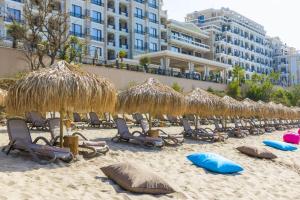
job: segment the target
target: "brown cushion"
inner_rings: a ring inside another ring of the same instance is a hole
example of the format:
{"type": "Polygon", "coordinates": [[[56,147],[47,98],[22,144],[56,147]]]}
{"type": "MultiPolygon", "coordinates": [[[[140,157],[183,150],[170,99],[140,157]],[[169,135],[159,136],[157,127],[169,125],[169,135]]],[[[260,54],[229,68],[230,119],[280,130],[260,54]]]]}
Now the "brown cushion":
{"type": "Polygon", "coordinates": [[[259,148],[247,146],[241,146],[236,149],[243,153],[250,156],[260,158],[269,159],[273,159],[277,158],[277,156],[268,150],[264,148],[259,148]]]}
{"type": "Polygon", "coordinates": [[[158,176],[150,171],[144,168],[146,167],[137,166],[137,164],[132,164],[127,162],[108,166],[106,167],[102,167],[101,169],[105,175],[114,181],[120,186],[125,189],[129,191],[137,193],[158,194],[164,194],[173,193],[174,189],[168,184],[158,176]]]}

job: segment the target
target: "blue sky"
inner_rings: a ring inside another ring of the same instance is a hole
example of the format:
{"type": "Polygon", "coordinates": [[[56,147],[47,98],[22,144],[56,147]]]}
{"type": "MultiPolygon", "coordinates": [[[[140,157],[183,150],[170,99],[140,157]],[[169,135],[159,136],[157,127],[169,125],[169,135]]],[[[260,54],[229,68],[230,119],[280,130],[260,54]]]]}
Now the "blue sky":
{"type": "Polygon", "coordinates": [[[238,12],[251,19],[263,25],[266,30],[268,35],[273,36],[278,36],[286,43],[290,46],[296,47],[300,51],[300,0],[164,0],[164,9],[167,9],[169,18],[178,20],[183,21],[186,14],[197,10],[201,10],[209,8],[216,8],[227,7],[238,12]]]}

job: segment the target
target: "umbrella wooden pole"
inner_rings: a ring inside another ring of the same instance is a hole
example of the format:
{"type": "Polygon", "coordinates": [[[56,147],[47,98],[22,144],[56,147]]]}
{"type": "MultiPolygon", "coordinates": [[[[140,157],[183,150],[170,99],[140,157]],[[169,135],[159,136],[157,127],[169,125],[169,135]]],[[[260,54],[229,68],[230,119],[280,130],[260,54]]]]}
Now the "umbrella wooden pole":
{"type": "Polygon", "coordinates": [[[195,129],[197,130],[199,128],[198,125],[198,115],[196,115],[195,118],[195,129]]]}
{"type": "Polygon", "coordinates": [[[151,114],[149,112],[149,131],[153,130],[152,129],[152,123],[151,114]]]}
{"type": "Polygon", "coordinates": [[[63,121],[64,112],[62,109],[60,112],[60,146],[62,149],[63,145],[63,124],[64,126],[63,121]]]}

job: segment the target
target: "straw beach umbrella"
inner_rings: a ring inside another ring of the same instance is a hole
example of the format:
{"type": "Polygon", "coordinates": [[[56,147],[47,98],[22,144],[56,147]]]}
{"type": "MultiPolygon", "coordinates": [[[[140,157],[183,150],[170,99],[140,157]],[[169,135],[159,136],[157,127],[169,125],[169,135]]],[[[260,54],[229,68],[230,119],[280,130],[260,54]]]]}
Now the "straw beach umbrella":
{"type": "Polygon", "coordinates": [[[227,96],[225,96],[222,98],[221,99],[224,105],[225,109],[224,115],[235,116],[239,115],[243,115],[244,110],[245,112],[245,107],[241,102],[234,99],[234,98],[227,96]]]}
{"type": "Polygon", "coordinates": [[[248,98],[244,99],[241,103],[245,105],[245,109],[248,111],[244,114],[248,116],[246,117],[261,116],[261,112],[258,103],[248,98]]]}
{"type": "Polygon", "coordinates": [[[60,112],[61,125],[60,136],[60,144],[62,147],[63,129],[63,117],[65,113],[74,111],[83,112],[93,111],[98,112],[113,112],[116,100],[116,91],[113,85],[107,80],[86,72],[75,66],[69,64],[64,61],[60,61],[52,66],[35,72],[32,72],[25,77],[16,82],[16,84],[9,89],[7,99],[7,110],[9,114],[21,114],[32,111],[48,112],[49,111],[60,112]]]}
{"type": "MultiPolygon", "coordinates": [[[[196,114],[196,122],[198,121],[198,115],[202,116],[200,117],[205,117],[214,115],[218,115],[224,109],[224,105],[221,100],[221,98],[206,91],[202,89],[198,88],[196,88],[185,96],[186,102],[187,102],[187,106],[186,113],[191,114],[196,114]]],[[[197,127],[198,123],[196,123],[195,124],[197,129],[197,127]]]]}
{"type": "Polygon", "coordinates": [[[158,115],[167,114],[178,115],[184,113],[185,107],[185,100],[183,95],[177,92],[170,87],[161,83],[157,80],[153,78],[149,78],[147,81],[139,85],[130,88],[126,90],[119,93],[118,96],[117,111],[124,113],[149,113],[150,128],[151,130],[151,116],[158,115]]]}

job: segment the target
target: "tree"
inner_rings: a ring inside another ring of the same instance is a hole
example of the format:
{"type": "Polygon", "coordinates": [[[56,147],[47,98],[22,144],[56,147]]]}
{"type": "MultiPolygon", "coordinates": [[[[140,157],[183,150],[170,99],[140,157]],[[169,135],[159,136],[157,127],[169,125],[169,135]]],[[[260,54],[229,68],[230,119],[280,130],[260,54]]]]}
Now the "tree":
{"type": "Polygon", "coordinates": [[[149,65],[151,61],[149,57],[145,56],[146,57],[141,57],[139,61],[140,65],[144,66],[144,67],[148,65],[148,63],[149,65]]]}
{"type": "Polygon", "coordinates": [[[122,50],[120,50],[119,53],[119,57],[121,60],[122,63],[123,61],[123,60],[127,55],[126,51],[122,50]]]}
{"type": "Polygon", "coordinates": [[[245,70],[241,67],[240,66],[236,66],[234,67],[232,73],[233,71],[233,80],[237,80],[239,86],[241,85],[242,81],[244,81],[245,74],[245,70]]]}
{"type": "Polygon", "coordinates": [[[272,71],[269,76],[270,79],[273,83],[278,84],[278,82],[280,79],[280,74],[281,73],[272,71]]]}
{"type": "MultiPolygon", "coordinates": [[[[18,40],[22,42],[24,51],[23,51],[26,59],[30,66],[31,70],[36,70],[42,67],[46,67],[47,65],[44,58],[47,56],[51,59],[49,64],[53,64],[58,54],[64,47],[65,42],[67,41],[69,29],[68,24],[68,15],[60,7],[61,3],[60,1],[50,0],[25,0],[23,10],[23,18],[25,23],[17,25],[13,23],[9,28],[10,32],[9,33],[13,38],[14,41],[18,40]],[[57,12],[53,12],[54,9],[57,12]]],[[[17,46],[16,45],[15,41],[13,46],[17,46]]]]}
{"type": "Polygon", "coordinates": [[[230,84],[229,82],[227,93],[228,95],[234,98],[241,98],[241,88],[239,84],[238,80],[236,80],[232,81],[230,84]]]}
{"type": "Polygon", "coordinates": [[[277,88],[276,90],[272,92],[271,97],[271,101],[276,102],[274,103],[279,103],[289,106],[291,105],[291,103],[289,99],[289,94],[287,93],[290,93],[286,91],[282,88],[277,88]]]}
{"type": "Polygon", "coordinates": [[[21,26],[18,22],[17,23],[14,19],[12,23],[7,25],[7,33],[12,39],[12,48],[17,48],[18,42],[20,40],[21,40],[26,31],[23,26],[21,26]]]}

